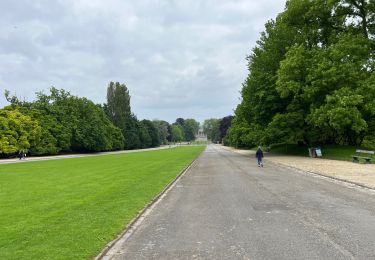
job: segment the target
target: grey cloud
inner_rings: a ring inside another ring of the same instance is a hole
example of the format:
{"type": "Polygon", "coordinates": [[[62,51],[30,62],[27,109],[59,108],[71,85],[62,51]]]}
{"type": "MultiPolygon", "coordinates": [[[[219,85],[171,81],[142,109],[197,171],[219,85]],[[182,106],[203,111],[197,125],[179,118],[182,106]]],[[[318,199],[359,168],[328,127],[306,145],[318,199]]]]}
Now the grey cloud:
{"type": "MultiPolygon", "coordinates": [[[[22,0],[18,1],[4,0],[0,2],[0,22],[0,92],[6,88],[28,99],[32,99],[35,91],[46,90],[51,86],[67,89],[76,95],[87,97],[98,103],[105,103],[106,87],[109,81],[119,81],[128,85],[132,98],[132,110],[141,118],[157,118],[173,121],[178,117],[188,117],[203,120],[208,117],[219,117],[231,114],[238,102],[239,91],[247,73],[246,58],[257,40],[265,22],[283,10],[284,1],[216,0],[199,0],[195,1],[169,0],[128,1],[116,0],[62,0],[58,1],[36,0],[22,0]]],[[[0,97],[0,106],[6,105],[5,99],[0,97]]]]}

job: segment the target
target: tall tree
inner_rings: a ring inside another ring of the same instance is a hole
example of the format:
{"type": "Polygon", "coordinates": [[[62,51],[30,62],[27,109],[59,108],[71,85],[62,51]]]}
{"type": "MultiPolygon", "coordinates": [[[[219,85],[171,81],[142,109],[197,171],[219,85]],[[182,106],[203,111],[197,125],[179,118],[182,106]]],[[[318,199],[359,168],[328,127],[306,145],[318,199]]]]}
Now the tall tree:
{"type": "Polygon", "coordinates": [[[223,117],[220,121],[219,127],[220,137],[220,141],[226,136],[229,128],[230,128],[232,120],[233,120],[233,116],[230,115],[230,116],[223,117]]]}
{"type": "Polygon", "coordinates": [[[129,91],[125,84],[121,84],[118,82],[110,82],[107,89],[107,103],[105,109],[107,115],[114,125],[118,127],[124,131],[126,127],[126,121],[131,117],[130,96],[129,91]]]}
{"type": "Polygon", "coordinates": [[[131,111],[130,100],[130,96],[129,91],[125,84],[121,84],[118,82],[110,82],[107,89],[107,103],[104,107],[107,115],[114,125],[118,127],[122,130],[123,135],[125,139],[125,149],[135,149],[141,147],[141,143],[139,133],[138,122],[137,118],[133,115],[131,111]]]}

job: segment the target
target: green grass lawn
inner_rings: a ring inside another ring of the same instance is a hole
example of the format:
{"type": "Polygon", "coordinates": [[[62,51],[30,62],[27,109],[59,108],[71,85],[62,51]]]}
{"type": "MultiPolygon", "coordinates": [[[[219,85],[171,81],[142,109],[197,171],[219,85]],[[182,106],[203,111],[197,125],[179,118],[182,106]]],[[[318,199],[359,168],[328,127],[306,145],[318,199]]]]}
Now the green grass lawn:
{"type": "MultiPolygon", "coordinates": [[[[321,146],[322,154],[322,158],[329,159],[339,160],[352,161],[352,155],[354,155],[357,148],[359,147],[349,146],[329,145],[321,146]]],[[[308,157],[309,155],[307,146],[299,146],[295,144],[279,144],[281,145],[272,146],[271,153],[278,154],[304,156],[308,157]]],[[[367,150],[365,147],[361,149],[367,150]]]]}
{"type": "Polygon", "coordinates": [[[108,242],[115,238],[146,204],[150,202],[158,193],[176,177],[178,173],[200,154],[204,150],[205,146],[193,146],[137,153],[119,154],[80,158],[0,165],[0,259],[88,259],[98,254],[108,242]]]}

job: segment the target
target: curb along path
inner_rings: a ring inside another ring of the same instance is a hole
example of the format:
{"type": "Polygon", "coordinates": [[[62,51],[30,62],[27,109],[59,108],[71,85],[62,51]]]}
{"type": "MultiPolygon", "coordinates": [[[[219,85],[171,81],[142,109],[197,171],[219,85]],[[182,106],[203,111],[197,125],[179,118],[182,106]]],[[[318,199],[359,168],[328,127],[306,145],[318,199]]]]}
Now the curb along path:
{"type": "Polygon", "coordinates": [[[102,259],[120,260],[127,259],[159,259],[164,260],[187,259],[371,259],[375,256],[375,229],[373,224],[375,220],[375,194],[366,190],[362,192],[319,178],[297,173],[293,170],[282,167],[270,162],[263,168],[257,167],[255,160],[215,145],[209,145],[184,176],[167,193],[146,217],[142,213],[139,219],[143,222],[120,239],[102,259]]]}
{"type": "Polygon", "coordinates": [[[173,181],[166,186],[154,199],[142,209],[136,217],[128,224],[123,232],[115,239],[109,243],[107,245],[99,255],[94,260],[107,260],[113,258],[119,252],[121,252],[121,247],[125,241],[129,238],[136,229],[143,221],[152,211],[155,207],[161,201],[183,176],[187,173],[190,168],[194,166],[194,164],[199,157],[194,159],[191,163],[180,172],[173,181]]]}

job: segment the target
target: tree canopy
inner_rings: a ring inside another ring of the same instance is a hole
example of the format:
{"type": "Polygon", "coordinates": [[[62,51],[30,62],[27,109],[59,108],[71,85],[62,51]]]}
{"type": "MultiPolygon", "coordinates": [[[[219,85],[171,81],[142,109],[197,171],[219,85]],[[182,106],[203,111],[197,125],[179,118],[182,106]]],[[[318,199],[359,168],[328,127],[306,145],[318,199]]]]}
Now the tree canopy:
{"type": "Polygon", "coordinates": [[[184,119],[180,118],[176,120],[177,124],[172,127],[168,122],[161,120],[150,121],[146,119],[139,121],[131,110],[130,95],[126,85],[118,82],[110,82],[107,89],[107,103],[102,105],[96,104],[86,98],[75,96],[64,90],[52,87],[47,94],[40,92],[36,93],[36,98],[34,102],[21,101],[15,96],[11,95],[9,91],[5,91],[5,96],[10,105],[0,110],[0,157],[6,157],[23,150],[32,155],[42,155],[72,152],[93,152],[126,149],[137,149],[154,147],[171,142],[190,141],[194,140],[200,124],[193,119],[184,119]]]}
{"type": "MultiPolygon", "coordinates": [[[[124,141],[120,129],[116,128],[109,120],[100,106],[96,105],[91,101],[85,98],[80,98],[72,95],[68,92],[51,87],[49,94],[37,93],[37,99],[33,102],[21,102],[15,97],[11,97],[7,94],[8,101],[12,104],[4,109],[8,115],[17,114],[19,118],[22,118],[23,124],[30,122],[35,122],[34,125],[38,126],[37,130],[26,129],[26,141],[27,145],[23,147],[19,146],[17,150],[28,150],[29,153],[38,155],[45,154],[55,154],[61,152],[104,151],[111,150],[122,149],[124,141]]],[[[23,125],[17,125],[18,132],[24,129],[23,125]]],[[[7,151],[2,149],[2,153],[11,153],[16,151],[7,151]]]]}
{"type": "Polygon", "coordinates": [[[30,117],[22,114],[18,110],[14,110],[0,109],[0,152],[6,154],[15,153],[22,150],[28,150],[32,146],[39,141],[42,133],[41,128],[38,123],[30,117]]]}
{"type": "Polygon", "coordinates": [[[235,111],[235,116],[228,134],[228,141],[235,146],[251,146],[284,142],[310,144],[322,144],[329,143],[358,145],[373,140],[375,115],[374,59],[375,41],[375,5],[373,1],[359,0],[334,0],[330,1],[316,0],[288,0],[284,11],[275,19],[266,23],[264,31],[248,59],[249,74],[243,85],[240,102],[235,111]]]}
{"type": "Polygon", "coordinates": [[[177,141],[185,141],[189,142],[194,141],[199,130],[199,122],[198,122],[194,119],[189,119],[177,118],[174,124],[173,122],[174,127],[175,126],[179,126],[181,130],[181,138],[180,138],[180,134],[177,133],[180,132],[175,129],[177,128],[172,128],[172,141],[176,141],[176,139],[177,139],[181,139],[177,141]],[[177,136],[174,136],[173,133],[177,134],[177,136]]]}
{"type": "Polygon", "coordinates": [[[203,130],[206,135],[207,135],[207,139],[215,143],[218,142],[222,142],[226,143],[227,142],[226,137],[229,127],[230,128],[233,117],[234,116],[227,116],[220,119],[210,118],[212,119],[206,119],[203,124],[203,130]]]}

